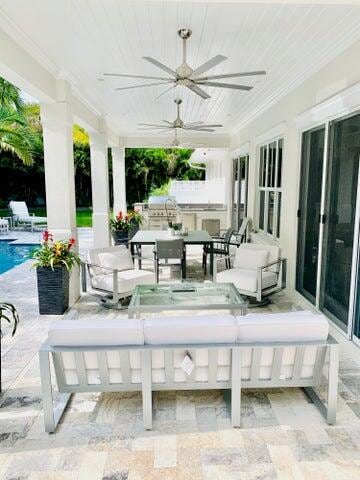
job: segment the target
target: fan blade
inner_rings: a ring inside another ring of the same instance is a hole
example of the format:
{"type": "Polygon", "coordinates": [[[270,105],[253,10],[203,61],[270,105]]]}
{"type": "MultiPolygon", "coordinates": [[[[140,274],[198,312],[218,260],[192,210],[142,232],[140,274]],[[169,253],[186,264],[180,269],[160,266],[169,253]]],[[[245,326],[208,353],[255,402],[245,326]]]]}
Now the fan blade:
{"type": "Polygon", "coordinates": [[[193,126],[199,126],[204,124],[205,123],[200,121],[198,122],[191,122],[187,124],[186,123],[186,127],[193,126]]]}
{"type": "Polygon", "coordinates": [[[186,123],[185,128],[192,127],[201,129],[202,128],[216,128],[223,127],[223,125],[221,124],[203,124],[197,125],[191,124],[187,124],[186,123]]]}
{"type": "MultiPolygon", "coordinates": [[[[154,99],[157,100],[171,90],[177,86],[177,84],[176,83],[170,87],[163,92],[154,99]]],[[[175,79],[174,82],[176,82],[176,81],[175,79]]]]}
{"type": "Polygon", "coordinates": [[[132,78],[147,79],[158,80],[169,81],[173,81],[173,79],[169,78],[162,77],[148,76],[141,75],[125,74],[107,73],[103,73],[104,76],[110,76],[128,78],[132,78]]]}
{"type": "Polygon", "coordinates": [[[213,132],[216,130],[204,128],[198,128],[194,127],[186,128],[183,127],[184,130],[188,131],[205,132],[213,132]]]}
{"type": "Polygon", "coordinates": [[[208,76],[200,78],[197,78],[196,81],[203,81],[219,79],[240,77],[253,76],[262,75],[266,75],[266,71],[262,70],[263,71],[256,71],[244,72],[229,74],[223,74],[208,76]]]}
{"type": "Polygon", "coordinates": [[[142,128],[137,128],[137,130],[146,131],[150,131],[154,132],[154,130],[159,130],[163,132],[172,130],[172,128],[170,127],[147,127],[149,128],[144,127],[142,128]]]}
{"type": "Polygon", "coordinates": [[[208,82],[207,81],[199,83],[199,85],[203,85],[208,86],[223,88],[235,89],[247,91],[252,89],[254,87],[250,86],[240,85],[232,84],[217,82],[208,82]]]}
{"type": "Polygon", "coordinates": [[[156,86],[166,84],[169,82],[159,82],[155,83],[143,84],[131,86],[125,87],[121,87],[115,88],[116,91],[132,89],[145,87],[156,86]]]}
{"type": "Polygon", "coordinates": [[[138,122],[138,126],[144,126],[153,127],[166,128],[166,126],[165,125],[155,124],[139,123],[138,122]]]}
{"type": "Polygon", "coordinates": [[[228,58],[222,55],[217,55],[203,64],[201,65],[192,72],[191,78],[195,78],[201,74],[213,68],[219,64],[227,59],[228,58]]]}
{"type": "Polygon", "coordinates": [[[170,74],[176,78],[177,78],[177,74],[176,72],[160,62],[156,60],[151,57],[144,57],[142,58],[149,62],[161,69],[165,71],[170,74]]]}
{"type": "Polygon", "coordinates": [[[166,123],[167,123],[167,124],[172,126],[173,127],[174,126],[173,123],[166,120],[161,120],[166,123]]]}
{"type": "Polygon", "coordinates": [[[209,95],[203,90],[196,85],[194,84],[190,85],[187,85],[187,89],[188,88],[198,95],[204,99],[206,99],[210,98],[210,95],[209,95]]]}

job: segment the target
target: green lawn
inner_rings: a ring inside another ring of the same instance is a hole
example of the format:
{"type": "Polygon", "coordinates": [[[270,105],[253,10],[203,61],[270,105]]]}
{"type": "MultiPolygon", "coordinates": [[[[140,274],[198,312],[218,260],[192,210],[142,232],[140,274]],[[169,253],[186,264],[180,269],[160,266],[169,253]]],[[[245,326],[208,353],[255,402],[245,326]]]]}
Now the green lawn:
{"type": "MultiPolygon", "coordinates": [[[[82,209],[77,209],[76,215],[77,219],[77,226],[80,227],[91,227],[92,225],[92,210],[88,208],[80,208],[82,209]]],[[[38,216],[46,216],[46,209],[44,208],[30,208],[30,213],[33,213],[38,216]]],[[[9,215],[9,211],[5,208],[6,209],[0,209],[0,217],[9,215]]]]}

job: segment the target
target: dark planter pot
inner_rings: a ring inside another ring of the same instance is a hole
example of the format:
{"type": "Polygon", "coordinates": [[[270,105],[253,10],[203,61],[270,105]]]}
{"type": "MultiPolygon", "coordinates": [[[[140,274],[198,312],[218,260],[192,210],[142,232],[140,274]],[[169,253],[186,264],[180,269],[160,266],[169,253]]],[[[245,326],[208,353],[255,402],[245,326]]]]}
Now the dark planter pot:
{"type": "Polygon", "coordinates": [[[131,240],[136,233],[137,233],[139,229],[139,225],[135,224],[137,225],[132,226],[129,231],[128,234],[129,232],[129,240],[131,240]]]}
{"type": "Polygon", "coordinates": [[[37,274],[38,295],[39,305],[39,311],[40,315],[61,315],[69,308],[69,271],[64,267],[55,267],[53,271],[50,267],[37,267],[37,274]]]}
{"type": "Polygon", "coordinates": [[[115,245],[127,245],[129,237],[129,232],[124,230],[120,230],[122,231],[112,231],[112,236],[114,240],[115,245]]]}

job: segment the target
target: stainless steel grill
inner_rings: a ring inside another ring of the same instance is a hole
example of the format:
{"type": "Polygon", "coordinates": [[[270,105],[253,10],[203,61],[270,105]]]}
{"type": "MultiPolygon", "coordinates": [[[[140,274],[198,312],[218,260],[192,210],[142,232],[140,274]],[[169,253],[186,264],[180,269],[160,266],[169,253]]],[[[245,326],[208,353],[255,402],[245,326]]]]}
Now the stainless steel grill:
{"type": "Polygon", "coordinates": [[[148,204],[148,213],[149,229],[154,230],[165,229],[168,225],[168,221],[175,222],[179,220],[180,211],[178,206],[174,197],[164,196],[150,196],[148,204]]]}

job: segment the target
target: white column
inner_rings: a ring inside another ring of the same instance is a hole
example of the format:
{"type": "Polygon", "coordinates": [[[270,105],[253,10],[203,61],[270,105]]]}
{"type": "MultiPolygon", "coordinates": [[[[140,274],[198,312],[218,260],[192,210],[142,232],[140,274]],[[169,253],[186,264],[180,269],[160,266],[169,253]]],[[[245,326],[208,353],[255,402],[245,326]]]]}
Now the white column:
{"type": "Polygon", "coordinates": [[[104,133],[90,133],[90,147],[91,169],[92,195],[92,201],[93,213],[92,217],[93,233],[93,244],[95,248],[106,247],[110,245],[109,214],[109,186],[108,163],[108,148],[107,135],[104,133]]]}
{"type": "Polygon", "coordinates": [[[113,147],[112,150],[112,162],[113,184],[113,211],[114,215],[121,211],[125,214],[127,210],[126,197],[126,184],[125,161],[125,147],[113,147]]]}
{"type": "MultiPolygon", "coordinates": [[[[73,151],[73,115],[71,103],[71,90],[63,81],[59,86],[59,101],[52,103],[42,103],[40,108],[43,133],[46,200],[48,224],[48,230],[53,234],[55,239],[66,240],[70,237],[77,239],[76,216],[75,187],[73,151]]],[[[69,300],[71,305],[76,301],[80,294],[79,270],[76,266],[72,272],[70,279],[70,289],[69,300]]]]}

